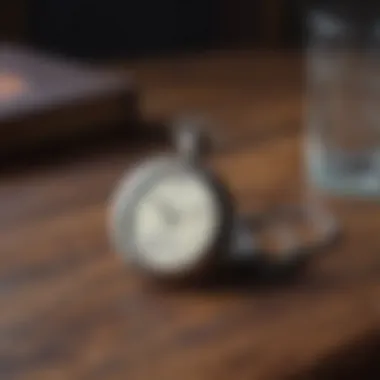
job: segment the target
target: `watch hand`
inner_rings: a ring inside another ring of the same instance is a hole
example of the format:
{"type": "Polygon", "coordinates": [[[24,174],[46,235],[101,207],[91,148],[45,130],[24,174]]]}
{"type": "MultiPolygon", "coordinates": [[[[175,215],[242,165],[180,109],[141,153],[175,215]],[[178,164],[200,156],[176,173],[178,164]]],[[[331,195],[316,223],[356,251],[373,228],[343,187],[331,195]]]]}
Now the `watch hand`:
{"type": "Polygon", "coordinates": [[[156,204],[157,204],[166,221],[169,225],[177,225],[180,219],[180,215],[178,211],[171,205],[167,202],[165,202],[160,199],[156,204]]]}

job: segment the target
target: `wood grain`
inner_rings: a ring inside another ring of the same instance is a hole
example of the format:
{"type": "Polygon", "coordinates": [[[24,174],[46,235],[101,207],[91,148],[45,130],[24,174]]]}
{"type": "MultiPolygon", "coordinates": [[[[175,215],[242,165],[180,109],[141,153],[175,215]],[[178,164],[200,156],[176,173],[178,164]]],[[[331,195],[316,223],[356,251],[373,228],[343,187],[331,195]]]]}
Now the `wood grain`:
{"type": "Polygon", "coordinates": [[[200,114],[226,133],[234,132],[243,133],[249,132],[254,135],[271,131],[277,132],[285,127],[296,129],[301,125],[302,113],[303,61],[298,54],[285,53],[280,55],[269,51],[257,52],[244,51],[229,53],[216,51],[193,56],[186,55],[168,60],[164,59],[149,60],[121,65],[122,70],[126,69],[133,73],[139,88],[141,101],[140,108],[146,121],[159,120],[185,113],[200,114]]]}
{"type": "MultiPolygon", "coordinates": [[[[270,285],[255,281],[200,289],[162,289],[148,282],[124,265],[110,249],[106,233],[107,200],[117,180],[137,158],[147,153],[147,147],[134,152],[116,144],[92,156],[3,175],[0,184],[0,378],[13,380],[108,379],[114,380],[181,379],[211,380],[236,379],[339,379],[358,378],[362,368],[369,366],[378,373],[378,356],[380,269],[379,206],[353,202],[331,202],[334,212],[345,227],[345,238],[339,245],[314,258],[292,282],[270,285]]],[[[183,61],[160,61],[155,64],[136,63],[135,70],[145,89],[145,117],[167,116],[181,109],[179,103],[191,107],[201,103],[207,109],[207,99],[197,99],[196,94],[224,92],[230,110],[220,111],[221,103],[210,110],[220,117],[225,112],[236,116],[236,125],[243,130],[248,127],[238,116],[241,110],[249,110],[249,95],[232,96],[243,73],[231,74],[230,68],[248,66],[249,57],[231,58],[218,58],[183,61]],[[206,79],[214,64],[217,73],[224,65],[229,81],[221,73],[206,79]],[[175,77],[185,66],[194,80],[175,77]],[[181,100],[176,105],[174,94],[181,100]],[[228,82],[232,89],[228,96],[228,82]]],[[[244,209],[269,206],[274,202],[300,196],[302,147],[298,132],[285,136],[280,132],[284,113],[277,114],[270,138],[242,150],[213,156],[209,162],[229,182],[244,209]]],[[[287,104],[286,85],[272,100],[268,94],[266,113],[271,114],[271,105],[287,104]]],[[[294,92],[294,102],[286,112],[296,116],[300,111],[300,93],[294,92]]],[[[282,60],[277,58],[278,71],[284,70],[282,60]]],[[[262,76],[270,77],[264,69],[262,76]]],[[[271,81],[267,85],[277,88],[271,81]]]]}

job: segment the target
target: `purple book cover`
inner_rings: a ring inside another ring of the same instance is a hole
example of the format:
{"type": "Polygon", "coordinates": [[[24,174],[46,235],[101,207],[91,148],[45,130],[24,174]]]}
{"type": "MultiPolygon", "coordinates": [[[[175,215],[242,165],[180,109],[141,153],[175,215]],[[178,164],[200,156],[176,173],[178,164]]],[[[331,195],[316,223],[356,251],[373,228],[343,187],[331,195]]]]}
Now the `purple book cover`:
{"type": "Polygon", "coordinates": [[[119,92],[125,92],[132,88],[132,83],[128,77],[95,68],[48,55],[26,48],[16,46],[0,44],[0,123],[21,116],[42,112],[48,109],[60,107],[78,103],[82,99],[87,100],[100,97],[119,92]]]}

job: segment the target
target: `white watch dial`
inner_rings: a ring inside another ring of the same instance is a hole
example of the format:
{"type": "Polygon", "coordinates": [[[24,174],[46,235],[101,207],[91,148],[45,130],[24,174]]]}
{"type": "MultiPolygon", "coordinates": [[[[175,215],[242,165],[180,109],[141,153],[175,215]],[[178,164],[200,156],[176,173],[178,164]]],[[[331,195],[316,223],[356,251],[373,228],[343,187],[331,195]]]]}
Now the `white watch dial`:
{"type": "Polygon", "coordinates": [[[134,209],[133,232],[134,245],[141,260],[155,269],[166,271],[179,271],[198,262],[214,243],[219,226],[218,206],[215,200],[215,195],[209,187],[198,176],[189,173],[163,177],[155,182],[148,192],[137,201],[134,209]]]}

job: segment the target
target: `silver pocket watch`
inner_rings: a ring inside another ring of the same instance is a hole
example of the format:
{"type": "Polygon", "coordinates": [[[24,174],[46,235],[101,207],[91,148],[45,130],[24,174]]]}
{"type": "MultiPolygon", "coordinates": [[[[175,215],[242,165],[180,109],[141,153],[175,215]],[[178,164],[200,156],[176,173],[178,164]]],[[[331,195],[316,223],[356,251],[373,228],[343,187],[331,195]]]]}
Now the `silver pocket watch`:
{"type": "MultiPolygon", "coordinates": [[[[208,136],[191,120],[184,120],[175,130],[176,153],[151,157],[129,170],[118,186],[111,200],[109,224],[111,240],[116,250],[124,260],[152,277],[167,280],[184,280],[209,274],[222,264],[233,263],[259,262],[281,267],[297,262],[299,258],[303,259],[309,247],[316,247],[331,240],[336,231],[332,218],[330,218],[331,227],[306,247],[291,225],[294,219],[293,213],[287,213],[285,217],[263,217],[268,222],[260,223],[260,218],[244,218],[236,212],[235,202],[227,187],[205,163],[204,157],[209,153],[210,143],[208,136]],[[274,230],[272,240],[279,244],[277,248],[268,250],[261,244],[260,236],[264,230],[274,230]]],[[[325,219],[320,225],[325,226],[325,219]]]]}
{"type": "Polygon", "coordinates": [[[149,158],[130,171],[118,186],[111,203],[110,224],[111,237],[115,247],[125,260],[133,264],[142,270],[155,277],[167,279],[182,279],[208,272],[228,253],[232,232],[231,225],[233,217],[233,208],[232,199],[223,183],[209,170],[202,163],[202,157],[206,152],[205,136],[190,125],[184,123],[175,133],[177,153],[149,158]]]}

